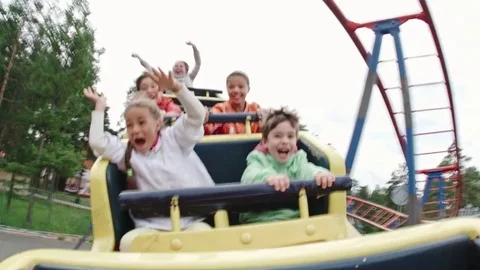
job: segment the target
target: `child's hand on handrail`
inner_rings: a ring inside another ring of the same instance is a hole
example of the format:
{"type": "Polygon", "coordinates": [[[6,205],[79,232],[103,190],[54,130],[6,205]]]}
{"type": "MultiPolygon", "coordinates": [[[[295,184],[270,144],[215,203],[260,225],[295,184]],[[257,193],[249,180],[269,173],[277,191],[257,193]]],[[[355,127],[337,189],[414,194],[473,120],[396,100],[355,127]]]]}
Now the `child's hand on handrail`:
{"type": "Polygon", "coordinates": [[[277,174],[275,175],[274,175],[267,177],[265,181],[266,181],[268,185],[273,186],[276,191],[280,191],[283,192],[290,187],[290,182],[288,176],[283,174],[277,174]]]}
{"type": "Polygon", "coordinates": [[[335,180],[335,175],[330,172],[322,172],[315,175],[315,181],[317,186],[321,186],[324,190],[325,189],[332,186],[335,180]]]}

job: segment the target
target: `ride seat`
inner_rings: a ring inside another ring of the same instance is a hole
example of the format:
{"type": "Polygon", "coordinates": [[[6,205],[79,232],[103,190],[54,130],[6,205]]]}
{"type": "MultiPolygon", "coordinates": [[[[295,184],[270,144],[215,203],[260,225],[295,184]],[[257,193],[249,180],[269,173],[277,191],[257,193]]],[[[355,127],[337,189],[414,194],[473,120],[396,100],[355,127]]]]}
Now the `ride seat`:
{"type": "MultiPolygon", "coordinates": [[[[194,149],[197,154],[203,162],[211,176],[216,184],[234,183],[239,182],[246,167],[246,159],[248,155],[260,141],[259,133],[251,136],[256,138],[241,139],[233,137],[229,141],[202,142],[198,143],[194,149]]],[[[126,189],[127,185],[126,178],[126,174],[118,170],[115,164],[110,163],[107,168],[106,173],[106,180],[112,218],[115,240],[115,249],[118,249],[118,245],[122,236],[126,233],[134,228],[134,224],[129,215],[128,211],[120,210],[119,194],[126,189]]],[[[300,139],[298,142],[298,148],[303,150],[307,153],[307,157],[309,161],[317,165],[330,169],[330,165],[328,159],[322,154],[308,146],[307,141],[300,139]]],[[[325,196],[320,199],[309,200],[309,206],[310,214],[313,215],[328,213],[328,196],[325,196]]],[[[229,213],[230,225],[238,225],[238,213],[229,213]]],[[[213,226],[213,217],[210,217],[205,221],[213,226]]]]}

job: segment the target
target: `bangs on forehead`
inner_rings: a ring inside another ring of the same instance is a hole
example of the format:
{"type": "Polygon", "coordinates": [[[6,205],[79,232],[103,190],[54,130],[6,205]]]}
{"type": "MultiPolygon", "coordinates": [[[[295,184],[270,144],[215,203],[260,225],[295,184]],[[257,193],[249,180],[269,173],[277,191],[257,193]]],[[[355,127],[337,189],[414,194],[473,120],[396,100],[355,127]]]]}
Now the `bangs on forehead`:
{"type": "Polygon", "coordinates": [[[158,108],[158,106],[155,101],[149,99],[142,96],[130,102],[127,106],[124,112],[124,117],[126,120],[126,114],[133,108],[143,108],[147,109],[150,114],[155,120],[159,120],[163,121],[163,115],[162,111],[158,108]]]}
{"type": "Polygon", "coordinates": [[[274,129],[281,123],[285,122],[289,122],[294,129],[297,134],[299,130],[299,118],[295,111],[291,111],[284,107],[280,108],[282,109],[276,110],[271,110],[263,122],[262,129],[262,137],[267,138],[269,133],[274,129]]]}
{"type": "Polygon", "coordinates": [[[282,121],[279,121],[274,128],[272,128],[272,132],[277,133],[282,133],[286,130],[285,129],[284,127],[283,130],[276,129],[280,126],[280,125],[285,123],[286,124],[288,125],[288,131],[286,132],[296,132],[296,126],[290,121],[286,119],[282,121]]]}
{"type": "Polygon", "coordinates": [[[148,75],[144,74],[141,75],[137,78],[135,82],[137,90],[140,90],[141,83],[147,78],[149,78],[148,75]]]}

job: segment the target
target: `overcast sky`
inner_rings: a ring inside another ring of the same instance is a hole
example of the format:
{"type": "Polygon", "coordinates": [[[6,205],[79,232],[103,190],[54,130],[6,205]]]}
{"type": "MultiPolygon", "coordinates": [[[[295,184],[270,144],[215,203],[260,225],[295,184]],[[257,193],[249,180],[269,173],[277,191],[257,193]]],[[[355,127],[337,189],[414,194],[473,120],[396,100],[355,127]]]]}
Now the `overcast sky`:
{"type": "MultiPolygon", "coordinates": [[[[91,20],[96,31],[97,45],[107,49],[100,62],[100,82],[97,87],[106,94],[111,110],[111,122],[115,125],[122,111],[127,90],[142,71],[142,67],[131,56],[132,51],[138,53],[153,65],[169,70],[176,60],[185,60],[193,66],[192,50],[184,42],[190,40],[198,46],[202,59],[202,67],[193,86],[225,90],[225,77],[234,70],[242,70],[250,76],[251,88],[247,100],[256,102],[265,107],[278,107],[285,104],[298,110],[304,123],[326,143],[331,143],[342,155],[346,154],[354,124],[367,70],[366,65],[340,24],[321,0],[245,0],[241,1],[225,0],[133,0],[112,1],[91,1],[91,20]]],[[[428,2],[436,23],[453,85],[461,147],[465,149],[465,154],[472,156],[474,165],[480,165],[480,130],[478,121],[480,94],[477,79],[480,75],[480,36],[478,32],[480,25],[474,13],[480,9],[478,0],[436,0],[428,2]]],[[[389,180],[390,174],[403,159],[387,110],[377,88],[375,87],[353,174],[362,184],[383,185],[389,180]]],[[[360,22],[411,13],[419,9],[416,0],[346,0],[338,2],[349,20],[360,22]]],[[[424,22],[412,21],[402,26],[402,37],[406,56],[435,53],[429,32],[424,22]]],[[[443,80],[437,59],[410,60],[407,64],[410,84],[443,80]]],[[[444,86],[412,88],[413,109],[448,106],[448,100],[444,86]]],[[[451,119],[447,111],[432,112],[415,115],[415,133],[451,129],[451,119]]],[[[419,137],[416,141],[417,152],[446,150],[453,138],[452,134],[419,137]]],[[[380,65],[380,75],[387,86],[398,86],[396,62],[380,65]]],[[[437,166],[444,154],[417,159],[417,169],[437,166]]],[[[395,58],[391,37],[384,37],[381,59],[395,58]]],[[[357,30],[367,49],[371,50],[374,34],[369,30],[357,30]]],[[[389,90],[395,111],[402,110],[400,90],[389,90]]]]}

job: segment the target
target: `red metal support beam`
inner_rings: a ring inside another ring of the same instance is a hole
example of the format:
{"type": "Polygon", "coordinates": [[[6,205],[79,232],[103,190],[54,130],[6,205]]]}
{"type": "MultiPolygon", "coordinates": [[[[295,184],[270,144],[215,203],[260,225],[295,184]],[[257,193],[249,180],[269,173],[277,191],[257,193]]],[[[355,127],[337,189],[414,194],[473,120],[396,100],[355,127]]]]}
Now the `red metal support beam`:
{"type": "Polygon", "coordinates": [[[417,173],[422,174],[427,174],[433,172],[437,172],[439,171],[443,173],[451,171],[455,171],[458,170],[458,166],[459,165],[456,164],[452,165],[440,167],[429,169],[421,170],[417,171],[417,173]]]}
{"type": "MultiPolygon", "coordinates": [[[[347,19],[342,12],[334,0],[324,0],[325,3],[336,17],[342,25],[363,58],[366,64],[368,64],[368,54],[365,48],[361,42],[359,38],[355,33],[358,24],[352,22],[347,19]]],[[[376,84],[380,91],[382,97],[385,102],[386,107],[391,119],[396,134],[404,156],[406,155],[406,142],[401,133],[398,125],[394,116],[392,107],[389,101],[386,93],[385,88],[380,78],[377,78],[376,84]]]]}
{"type": "MultiPolygon", "coordinates": [[[[425,16],[423,12],[415,14],[401,16],[394,18],[400,22],[400,24],[402,24],[412,19],[417,19],[424,20],[425,16]]],[[[363,23],[358,23],[350,22],[351,25],[354,26],[354,31],[361,28],[368,28],[373,30],[373,29],[376,24],[381,22],[385,20],[376,20],[378,21],[374,21],[363,23]]]]}
{"type": "MultiPolygon", "coordinates": [[[[447,69],[445,58],[443,52],[435,26],[430,12],[427,4],[425,0],[419,0],[422,9],[425,16],[424,21],[428,24],[437,52],[439,56],[439,60],[441,64],[443,76],[445,80],[446,90],[447,88],[447,94],[449,98],[449,102],[451,114],[454,133],[454,137],[456,148],[457,169],[461,168],[461,159],[459,149],[460,147],[458,139],[457,129],[456,118],[453,99],[453,95],[450,81],[447,69]]],[[[462,201],[463,187],[463,183],[460,175],[458,180],[460,184],[457,194],[458,203],[462,201]]],[[[459,208],[459,203],[454,211],[455,215],[457,215],[459,208]]]]}
{"type": "MultiPolygon", "coordinates": [[[[451,187],[457,187],[455,197],[448,200],[454,202],[449,210],[453,216],[457,215],[462,200],[463,186],[460,169],[461,167],[460,151],[454,105],[451,85],[447,70],[446,63],[439,39],[432,17],[427,5],[426,0],[418,0],[422,10],[418,13],[382,20],[383,21],[393,19],[400,21],[401,24],[413,19],[417,19],[425,22],[428,26],[437,52],[420,57],[429,57],[434,56],[438,57],[441,67],[444,79],[444,81],[425,84],[426,85],[437,84],[445,84],[447,95],[449,99],[449,107],[422,109],[415,110],[414,112],[441,110],[450,110],[450,114],[452,119],[452,129],[443,131],[435,131],[427,133],[416,134],[419,135],[434,134],[446,132],[452,132],[454,139],[454,147],[445,151],[437,151],[426,153],[417,153],[416,156],[444,153],[455,153],[456,163],[450,166],[425,170],[418,170],[417,173],[425,174],[432,171],[440,171],[444,173],[452,173],[453,175],[448,177],[452,184],[451,187]]],[[[335,2],[335,0],[324,0],[325,3],[342,25],[361,55],[365,62],[368,63],[369,54],[354,31],[361,28],[367,28],[372,29],[376,23],[381,21],[374,21],[359,23],[348,20],[335,2]]],[[[405,156],[406,150],[406,142],[395,118],[395,114],[403,112],[398,112],[394,113],[389,99],[386,93],[386,89],[378,76],[376,83],[380,91],[380,93],[384,101],[400,145],[405,156]]],[[[378,218],[382,211],[378,208],[372,218],[378,218]]],[[[416,58],[416,56],[404,57],[405,59],[416,58]]],[[[424,84],[413,85],[410,87],[424,86],[424,84]]]]}

